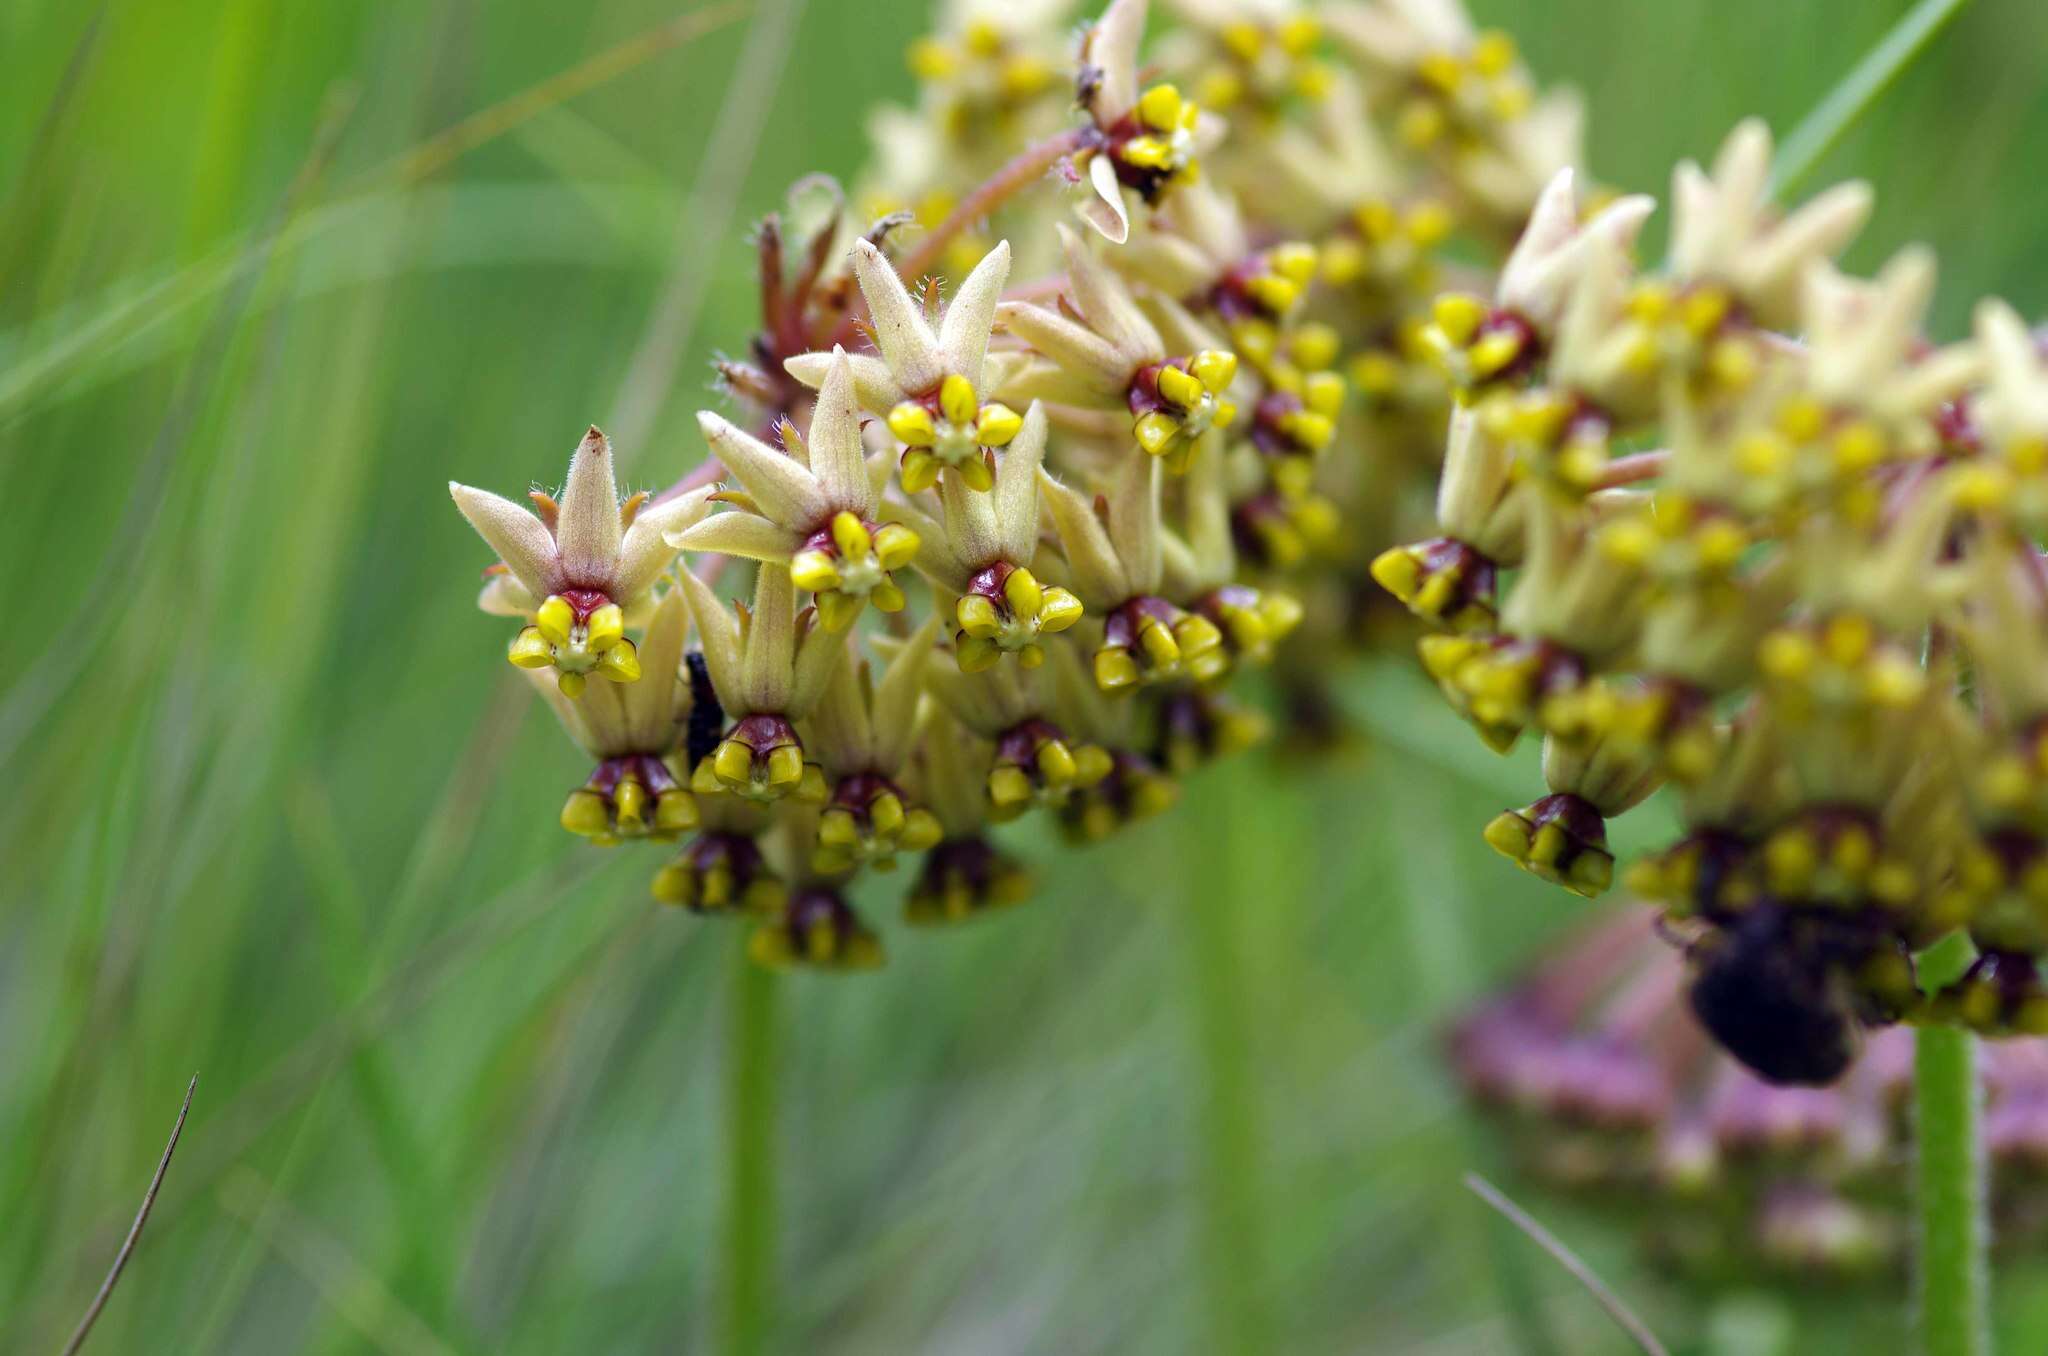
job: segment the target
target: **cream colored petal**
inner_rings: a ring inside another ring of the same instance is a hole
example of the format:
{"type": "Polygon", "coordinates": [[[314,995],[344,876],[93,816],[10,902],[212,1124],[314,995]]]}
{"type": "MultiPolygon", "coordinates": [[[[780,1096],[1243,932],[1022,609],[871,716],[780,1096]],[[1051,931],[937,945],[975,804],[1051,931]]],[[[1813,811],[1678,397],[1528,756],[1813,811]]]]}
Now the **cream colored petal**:
{"type": "Polygon", "coordinates": [[[1077,737],[1110,747],[1130,747],[1136,737],[1135,723],[1141,703],[1104,693],[1095,682],[1080,645],[1047,646],[1048,662],[1037,671],[1042,686],[1049,689],[1062,726],[1077,737]]]}
{"type": "Polygon", "coordinates": [[[644,675],[642,679],[632,684],[592,683],[575,701],[583,708],[583,719],[589,734],[591,750],[596,757],[609,758],[641,751],[633,733],[629,689],[640,688],[647,680],[644,675]]]}
{"type": "Polygon", "coordinates": [[[808,440],[811,473],[823,495],[828,514],[845,508],[866,519],[872,516],[874,500],[867,472],[859,409],[855,402],[855,382],[845,350],[835,347],[833,360],[815,402],[808,440]]]}
{"type": "Polygon", "coordinates": [[[1174,237],[1197,247],[1216,265],[1233,264],[1251,253],[1251,238],[1245,229],[1245,220],[1237,208],[1237,200],[1203,180],[1179,189],[1167,203],[1167,218],[1174,227],[1174,237]]]}
{"type": "Polygon", "coordinates": [[[1527,223],[1502,269],[1502,301],[1509,304],[1508,289],[1516,278],[1565,245],[1577,230],[1579,222],[1574,170],[1567,168],[1559,171],[1551,178],[1539,196],[1527,223]]]}
{"type": "MultiPolygon", "coordinates": [[[[848,655],[832,667],[831,676],[807,713],[801,735],[807,755],[819,761],[832,776],[876,770],[875,744],[865,688],[865,671],[856,654],[848,655]]],[[[854,643],[852,633],[838,638],[842,648],[854,643]]]]}
{"type": "Polygon", "coordinates": [[[1905,367],[1898,381],[1886,390],[1889,408],[1904,413],[1931,415],[1944,403],[1954,398],[1981,379],[1983,368],[1982,353],[1974,343],[1964,342],[1942,348],[1905,367]]]}
{"type": "Polygon", "coordinates": [[[949,470],[942,481],[941,490],[947,537],[952,551],[971,568],[978,570],[1002,558],[1001,539],[995,506],[991,494],[976,492],[966,487],[957,474],[949,470]]]}
{"type": "Polygon", "coordinates": [[[944,359],[918,304],[898,276],[893,265],[874,244],[864,238],[856,241],[851,252],[852,265],[867,303],[876,344],[900,387],[918,395],[936,387],[945,374],[944,359]]]}
{"type": "Polygon", "coordinates": [[[1751,117],[1740,122],[1725,139],[1716,156],[1713,174],[1730,217],[1753,220],[1760,214],[1766,200],[1770,168],[1773,156],[1773,140],[1767,125],[1761,118],[1751,117]]]}
{"type": "MultiPolygon", "coordinates": [[[[882,415],[910,396],[897,382],[887,363],[881,358],[867,354],[849,354],[856,396],[864,409],[882,415]]],[[[797,355],[785,360],[785,369],[793,378],[814,390],[822,387],[833,361],[833,353],[816,352],[797,355]]]]}
{"type": "Polygon", "coordinates": [[[1226,583],[1236,572],[1236,559],[1230,521],[1230,507],[1225,461],[1220,445],[1199,447],[1181,481],[1182,514],[1192,569],[1209,587],[1226,583]]]}
{"type": "Polygon", "coordinates": [[[607,756],[597,735],[592,731],[583,701],[593,695],[597,688],[616,686],[610,683],[594,685],[579,698],[572,699],[561,694],[556,672],[551,668],[520,670],[521,676],[553,713],[569,737],[593,760],[607,756]]]}
{"type": "Polygon", "coordinates": [[[698,424],[708,444],[730,472],[741,482],[765,515],[792,532],[812,531],[828,514],[828,503],[813,474],[794,458],[743,431],[711,411],[699,411],[698,424]]]}
{"type": "MultiPolygon", "coordinates": [[[[929,664],[924,672],[927,690],[959,721],[983,736],[993,737],[1028,719],[1048,714],[1048,682],[1041,677],[1045,670],[1026,671],[1008,662],[978,673],[964,674],[952,663],[929,664]]],[[[1048,647],[1049,654],[1065,647],[1048,647]]]]}
{"type": "Polygon", "coordinates": [[[1192,546],[1170,528],[1161,533],[1162,589],[1172,597],[1190,597],[1207,591],[1217,583],[1200,566],[1192,546]]]}
{"type": "Polygon", "coordinates": [[[488,615],[530,617],[543,599],[536,597],[511,573],[494,573],[486,581],[478,596],[478,607],[488,615]]]}
{"type": "Polygon", "coordinates": [[[1163,471],[1162,458],[1144,456],[1123,458],[1121,477],[1108,493],[1108,535],[1123,566],[1131,593],[1153,593],[1159,589],[1162,568],[1160,538],[1160,494],[1163,471]]]}
{"type": "Polygon", "coordinates": [[[1005,330],[1020,337],[1081,382],[1098,397],[1116,397],[1124,391],[1137,365],[1126,360],[1111,344],[1082,325],[1048,309],[1029,303],[1004,303],[998,310],[999,321],[1005,330]]]}
{"type": "Polygon", "coordinates": [[[1075,302],[1092,330],[1112,345],[1133,367],[1164,360],[1164,342],[1137,304],[1126,284],[1096,256],[1081,236],[1062,225],[1058,229],[1068,267],[1068,283],[1075,302]]]}
{"type": "Polygon", "coordinates": [[[721,706],[731,713],[741,714],[743,654],[739,624],[732,612],[708,585],[693,572],[683,571],[681,575],[682,588],[695,622],[710,679],[721,706]]]}
{"type": "Polygon", "coordinates": [[[911,528],[919,537],[919,548],[912,567],[937,587],[958,594],[965,589],[974,570],[960,558],[949,540],[945,525],[919,507],[911,505],[898,498],[891,498],[881,505],[882,521],[901,523],[911,528]]]}
{"type": "Polygon", "coordinates": [[[679,549],[693,552],[718,554],[787,565],[802,540],[802,536],[755,514],[741,510],[730,510],[711,516],[680,533],[670,535],[670,544],[679,549]]]}
{"type": "Polygon", "coordinates": [[[814,708],[846,659],[848,638],[827,631],[821,626],[813,625],[802,639],[791,664],[786,712],[793,719],[802,719],[814,708]]]}
{"type": "Polygon", "coordinates": [[[2041,360],[2032,335],[2019,313],[2002,300],[1987,298],[1978,304],[1974,317],[1976,337],[1986,359],[1994,404],[2008,402],[2016,395],[2040,392],[2033,404],[2048,399],[2048,384],[2042,381],[2041,360]]]}
{"type": "Polygon", "coordinates": [[[910,747],[917,734],[917,711],[927,666],[941,619],[935,614],[927,619],[889,662],[875,688],[872,702],[871,735],[877,769],[891,776],[899,775],[908,760],[910,747]]]}
{"type": "Polygon", "coordinates": [[[1688,160],[1680,163],[1674,168],[1671,188],[1672,220],[1669,252],[1674,272],[1681,277],[1697,278],[1711,270],[1715,262],[1715,215],[1716,197],[1713,182],[1695,162],[1688,160]]]}
{"type": "Polygon", "coordinates": [[[1875,344],[1903,355],[1917,337],[1936,287],[1937,265],[1933,251],[1923,246],[1908,246],[1887,262],[1878,275],[1877,303],[1867,321],[1865,331],[1875,344]]]}
{"type": "MultiPolygon", "coordinates": [[[[1228,349],[1228,341],[1172,296],[1155,294],[1146,297],[1139,306],[1161,339],[1164,354],[1190,354],[1210,349],[1228,349]]],[[[1249,364],[1245,364],[1240,380],[1249,383],[1252,375],[1249,364]]]]}
{"type": "Polygon", "coordinates": [[[1123,245],[1130,236],[1130,217],[1122,186],[1116,176],[1114,166],[1106,154],[1096,153],[1089,156],[1088,170],[1089,188],[1075,206],[1076,212],[1091,228],[1114,244],[1123,245]]]}
{"type": "MultiPolygon", "coordinates": [[[[1589,253],[1598,246],[1613,245],[1627,253],[1655,206],[1655,200],[1641,194],[1619,198],[1602,209],[1580,229],[1574,224],[1563,237],[1557,237],[1555,220],[1540,222],[1533,219],[1523,244],[1536,238],[1551,241],[1549,248],[1531,253],[1518,246],[1500,280],[1501,301],[1546,329],[1557,322],[1572,289],[1587,266],[1589,253]]],[[[1548,191],[1545,199],[1553,203],[1550,209],[1539,203],[1539,216],[1557,210],[1548,191]]],[[[1566,182],[1562,171],[1552,183],[1566,182]]]]}
{"type": "Polygon", "coordinates": [[[1128,429],[1129,419],[1123,385],[1111,387],[1097,376],[1085,376],[1069,370],[1046,358],[1033,354],[1028,362],[1017,367],[994,392],[994,397],[1015,408],[1042,400],[1050,406],[1073,406],[1114,414],[1128,429]]]}
{"type": "Polygon", "coordinates": [[[1060,539],[1063,551],[1084,606],[1098,614],[1127,600],[1135,593],[1110,537],[1087,496],[1040,471],[1040,491],[1060,539]]]}
{"type": "Polygon", "coordinates": [[[528,592],[537,598],[545,598],[561,586],[555,543],[545,524],[528,509],[490,492],[450,481],[449,491],[459,510],[528,592]]]}
{"type": "Polygon", "coordinates": [[[1098,73],[1088,107],[1098,126],[1108,127],[1136,106],[1140,91],[1138,81],[1138,54],[1147,19],[1147,0],[1113,0],[1100,19],[1083,37],[1082,62],[1098,73]]]}
{"type": "Polygon", "coordinates": [[[617,577],[617,599],[623,606],[627,600],[638,600],[673,561],[677,550],[671,539],[703,519],[716,486],[703,486],[670,499],[642,506],[622,539],[617,577]]]}
{"type": "Polygon", "coordinates": [[[795,590],[787,568],[765,562],[758,567],[754,603],[743,639],[740,679],[740,712],[750,714],[787,714],[794,678],[793,669],[796,646],[795,615],[795,590]]]}
{"type": "MultiPolygon", "coordinates": [[[[670,589],[660,600],[638,649],[643,676],[635,683],[620,685],[604,683],[594,687],[615,689],[621,701],[632,752],[665,753],[674,746],[677,730],[679,677],[688,627],[687,601],[679,589],[670,589]]],[[[585,701],[592,693],[586,688],[585,701]]]]}
{"type": "Polygon", "coordinates": [[[573,455],[559,507],[556,534],[561,567],[566,583],[613,592],[623,534],[610,443],[595,426],[589,429],[573,455]]]}
{"type": "Polygon", "coordinates": [[[1798,278],[1810,260],[1835,257],[1861,230],[1875,203],[1870,185],[1857,181],[1835,185],[1797,210],[1775,229],[1735,258],[1735,282],[1761,323],[1787,327],[1797,319],[1798,278]]]}
{"type": "Polygon", "coordinates": [[[1185,296],[1203,291],[1216,282],[1224,270],[1219,264],[1219,258],[1187,238],[1162,232],[1146,232],[1114,252],[1113,261],[1119,271],[1136,282],[1166,295],[1185,296]]]}
{"type": "Polygon", "coordinates": [[[1039,530],[1038,477],[1047,441],[1048,423],[1043,405],[1035,400],[1027,409],[1021,429],[1000,455],[992,497],[996,523],[995,546],[1000,557],[1025,565],[1035,553],[1039,530]]]}
{"type": "Polygon", "coordinates": [[[984,256],[958,289],[945,310],[937,339],[948,371],[966,376],[978,391],[982,385],[982,371],[996,308],[1010,271],[1011,249],[1006,239],[984,256]]]}

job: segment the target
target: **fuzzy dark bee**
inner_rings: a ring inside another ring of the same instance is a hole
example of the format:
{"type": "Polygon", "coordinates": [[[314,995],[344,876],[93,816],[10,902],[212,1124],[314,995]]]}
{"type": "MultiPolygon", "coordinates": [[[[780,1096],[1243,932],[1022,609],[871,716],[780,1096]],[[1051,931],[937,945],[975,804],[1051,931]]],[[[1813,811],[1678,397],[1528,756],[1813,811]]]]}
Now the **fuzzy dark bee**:
{"type": "Polygon", "coordinates": [[[1782,906],[1761,904],[1697,941],[1690,953],[1695,972],[1688,996],[1693,1012],[1724,1049],[1769,1083],[1817,1086],[1831,1083],[1847,1069],[1860,1048],[1860,1025],[1831,946],[1817,930],[1799,925],[1782,906]]]}
{"type": "Polygon", "coordinates": [[[724,732],[725,717],[710,678],[707,664],[701,650],[689,650],[685,657],[689,678],[691,705],[685,740],[686,768],[695,768],[699,762],[714,752],[724,732]]]}

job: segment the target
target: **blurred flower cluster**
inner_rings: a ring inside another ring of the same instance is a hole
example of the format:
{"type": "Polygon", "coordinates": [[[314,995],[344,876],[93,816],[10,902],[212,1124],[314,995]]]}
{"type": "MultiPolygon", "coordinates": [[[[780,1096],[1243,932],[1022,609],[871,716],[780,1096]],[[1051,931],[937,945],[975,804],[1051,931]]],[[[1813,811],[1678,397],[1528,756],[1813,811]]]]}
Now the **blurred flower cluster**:
{"type": "Polygon", "coordinates": [[[1541,96],[1506,35],[1474,30],[1454,0],[1171,0],[1148,53],[1146,0],[1118,0],[1079,24],[1063,0],[952,0],[907,56],[916,98],[872,116],[874,157],[845,196],[831,179],[806,180],[758,231],[760,325],[717,369],[727,409],[700,413],[696,468],[659,493],[621,497],[607,439],[593,428],[574,451],[564,490],[522,503],[458,484],[455,501],[496,554],[481,605],[518,620],[510,651],[594,766],[561,809],[563,827],[597,845],[642,838],[673,846],[652,891],[680,908],[752,920],[751,954],[762,963],[862,969],[883,953],[847,890],[856,874],[916,859],[902,907],[911,924],[949,923],[1020,902],[1030,879],[991,830],[1039,811],[1082,843],[1171,806],[1185,775],[1262,737],[1270,721],[1232,689],[1247,670],[1274,665],[1285,689],[1309,692],[1376,604],[1369,563],[1426,506],[1455,386],[1432,346],[1432,298],[1445,287],[1487,287],[1490,273],[1446,260],[1502,258],[1546,182],[1578,159],[1580,113],[1569,95],[1541,96]]]}
{"type": "Polygon", "coordinates": [[[1844,184],[1788,211],[1772,203],[1770,136],[1754,122],[1736,129],[1707,170],[1687,162],[1675,173],[1668,263],[1640,269],[1632,243],[1653,202],[1631,196],[1589,209],[1563,173],[1547,187],[1491,296],[1443,295],[1426,339],[1459,385],[1430,538],[1383,553],[1372,569],[1384,586],[1440,630],[1420,643],[1424,667],[1487,743],[1503,751],[1527,730],[1541,734],[1547,794],[1487,825],[1486,840],[1532,873],[1591,897],[1615,879],[1605,823],[1670,783],[1683,835],[1625,873],[1688,946],[1694,1010],[1730,1051],[1779,1082],[1827,1083],[1850,1064],[1862,1028],[1900,1019],[1956,1023],[1985,1034],[2048,1034],[2048,1002],[2035,965],[2048,943],[2048,565],[2037,546],[2048,517],[2048,359],[2023,322],[2000,302],[1981,305],[1971,341],[1939,348],[1923,337],[1936,271],[1927,251],[1907,248],[1867,279],[1843,274],[1832,261],[1869,215],[1868,189],[1844,184]],[[1961,929],[1978,953],[1965,976],[1928,997],[1915,982],[1914,953],[1961,929]]]}
{"type": "MultiPolygon", "coordinates": [[[[1575,1197],[1638,1228],[1653,1256],[1687,1279],[1714,1286],[1773,1277],[1844,1283],[1903,1275],[1910,1232],[1912,1038],[1901,1026],[1878,1031],[1834,1087],[1804,1088],[1769,1084],[1719,1050],[1676,997],[1685,980],[1682,962],[1639,913],[1606,922],[1572,941],[1504,991],[1477,1003],[1457,1025],[1448,1044],[1451,1064],[1466,1093],[1504,1133],[1498,1138],[1518,1174],[1575,1197]]],[[[2031,1037],[1989,1045],[1981,1067],[1996,1239],[2009,1252],[2037,1248],[2048,1230],[2048,1042],[2031,1037]]]]}

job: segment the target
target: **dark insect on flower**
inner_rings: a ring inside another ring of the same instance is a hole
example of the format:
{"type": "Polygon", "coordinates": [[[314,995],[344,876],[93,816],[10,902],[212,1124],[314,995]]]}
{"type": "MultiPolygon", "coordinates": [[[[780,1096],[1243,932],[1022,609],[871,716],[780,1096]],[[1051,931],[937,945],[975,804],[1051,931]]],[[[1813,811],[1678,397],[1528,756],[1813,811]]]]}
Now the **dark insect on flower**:
{"type": "Polygon", "coordinates": [[[725,715],[718,701],[702,651],[693,649],[685,657],[688,672],[691,705],[685,740],[686,757],[685,766],[692,768],[714,753],[723,735],[726,723],[725,715]]]}
{"type": "Polygon", "coordinates": [[[1820,1086],[1834,1082],[1856,1057],[1860,1044],[1858,1023],[1838,967],[1810,921],[1796,919],[1780,906],[1765,903],[1747,911],[1729,927],[1717,930],[1693,946],[1694,975],[1688,998],[1694,1014],[1727,1051],[1771,1083],[1820,1086]]]}

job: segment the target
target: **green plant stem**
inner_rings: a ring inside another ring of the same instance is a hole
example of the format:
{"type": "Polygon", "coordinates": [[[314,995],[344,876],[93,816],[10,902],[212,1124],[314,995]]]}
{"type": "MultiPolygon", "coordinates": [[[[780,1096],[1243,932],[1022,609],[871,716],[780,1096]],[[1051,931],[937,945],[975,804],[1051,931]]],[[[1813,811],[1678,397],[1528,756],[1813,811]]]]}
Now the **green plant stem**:
{"type": "Polygon", "coordinates": [[[1928,1356],[1986,1356],[1990,1352],[1984,1164],[1979,1123],[1980,1092],[1974,1035],[1948,1027],[1927,1026],[1917,1032],[1915,1060],[1916,1134],[1918,1150],[1917,1217],[1917,1285],[1924,1348],[1928,1356]]]}
{"type": "Polygon", "coordinates": [[[1920,0],[1797,125],[1783,142],[1771,175],[1772,194],[1782,196],[1798,186],[1963,8],[1970,0],[1920,0]]]}
{"type": "Polygon", "coordinates": [[[778,991],[776,975],[740,958],[731,982],[731,1001],[726,1043],[726,1192],[722,1225],[724,1279],[718,1319],[722,1327],[720,1349],[732,1356],[753,1356],[767,1349],[775,1273],[778,1206],[776,1186],[777,1134],[778,991]]]}
{"type": "Polygon", "coordinates": [[[1200,845],[1185,855],[1189,869],[1180,906],[1192,972],[1192,999],[1199,1074],[1195,1119],[1198,1161],[1198,1239],[1211,1349],[1225,1354],[1264,1351],[1259,1310],[1264,1238],[1260,1229],[1259,1135],[1249,1039],[1251,1015],[1240,915],[1259,905],[1256,856],[1264,839],[1259,825],[1246,822],[1253,806],[1239,779],[1227,775],[1209,779],[1199,790],[1200,845]]]}

